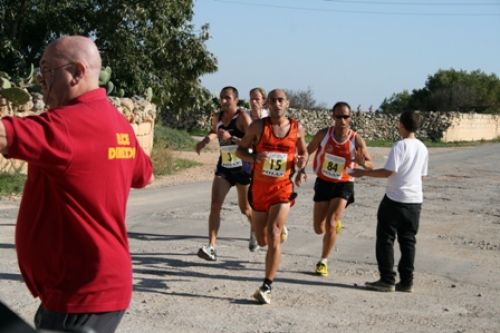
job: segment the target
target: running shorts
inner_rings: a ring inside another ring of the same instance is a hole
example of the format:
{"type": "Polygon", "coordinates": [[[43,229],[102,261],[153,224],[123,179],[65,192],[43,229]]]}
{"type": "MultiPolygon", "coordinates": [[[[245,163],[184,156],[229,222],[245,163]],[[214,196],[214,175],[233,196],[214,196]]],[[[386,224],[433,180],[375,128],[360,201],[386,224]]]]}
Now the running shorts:
{"type": "Polygon", "coordinates": [[[292,182],[288,180],[288,181],[275,184],[269,183],[262,183],[252,182],[249,189],[249,203],[254,210],[260,212],[268,212],[271,206],[280,203],[289,203],[293,206],[297,195],[294,191],[294,187],[292,182]]]}
{"type": "Polygon", "coordinates": [[[313,200],[316,202],[329,201],[335,198],[342,198],[347,200],[346,208],[350,204],[354,202],[354,182],[329,182],[317,177],[315,182],[314,189],[315,192],[313,200]]]}

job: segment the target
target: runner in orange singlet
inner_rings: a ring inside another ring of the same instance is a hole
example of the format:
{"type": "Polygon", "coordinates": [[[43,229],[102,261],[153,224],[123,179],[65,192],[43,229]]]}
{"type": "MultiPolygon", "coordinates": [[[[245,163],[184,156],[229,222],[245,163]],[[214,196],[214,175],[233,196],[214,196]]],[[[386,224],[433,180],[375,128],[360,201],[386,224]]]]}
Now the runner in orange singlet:
{"type": "Polygon", "coordinates": [[[253,122],[249,127],[238,147],[237,154],[241,159],[254,163],[249,199],[253,209],[253,216],[252,223],[260,246],[268,246],[266,261],[265,279],[261,287],[252,296],[261,304],[270,304],[271,285],[276,275],[281,258],[281,233],[285,225],[291,205],[293,205],[295,195],[293,189],[292,177],[296,168],[301,169],[305,166],[307,159],[307,149],[304,139],[304,128],[295,120],[286,117],[289,102],[285,92],[279,88],[271,91],[268,97],[270,116],[253,122]],[[253,148],[253,155],[248,152],[248,148],[253,148]]]}
{"type": "MultiPolygon", "coordinates": [[[[316,265],[315,273],[322,276],[328,276],[327,258],[335,244],[337,234],[341,229],[341,220],[348,205],[354,201],[354,178],[348,174],[348,170],[354,168],[359,165],[366,169],[373,169],[373,164],[363,139],[354,131],[349,128],[351,117],[351,108],[346,102],[337,102],[332,109],[334,121],[334,126],[320,130],[308,145],[308,153],[312,154],[316,151],[313,168],[317,176],[314,188],[315,192],[314,199],[314,229],[317,234],[324,234],[321,258],[316,265]]],[[[297,176],[299,183],[306,179],[305,172],[297,176]]]]}

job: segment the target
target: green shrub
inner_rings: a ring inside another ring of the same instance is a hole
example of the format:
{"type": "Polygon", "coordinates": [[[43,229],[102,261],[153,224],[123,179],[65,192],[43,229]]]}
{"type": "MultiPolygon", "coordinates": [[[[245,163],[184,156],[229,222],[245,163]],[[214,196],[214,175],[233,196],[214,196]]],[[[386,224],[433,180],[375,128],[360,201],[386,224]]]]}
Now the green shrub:
{"type": "Polygon", "coordinates": [[[159,124],[155,125],[154,142],[154,146],[161,146],[175,150],[181,150],[185,151],[190,150],[194,150],[196,142],[192,138],[188,132],[184,130],[180,130],[169,128],[159,124]]]}
{"type": "Polygon", "coordinates": [[[176,159],[173,157],[172,150],[176,150],[193,151],[196,143],[186,131],[169,128],[161,125],[156,125],[155,128],[153,149],[151,156],[153,163],[155,175],[169,175],[174,173],[179,170],[199,165],[201,164],[194,161],[183,159],[176,159]]]}
{"type": "Polygon", "coordinates": [[[12,174],[2,172],[0,175],[0,195],[5,195],[18,194],[22,192],[24,187],[24,184],[26,180],[26,176],[20,173],[12,174]]]}
{"type": "Polygon", "coordinates": [[[154,174],[159,176],[163,175],[167,175],[172,173],[174,168],[174,159],[170,150],[166,147],[155,143],[152,150],[151,157],[154,169],[154,174]]]}

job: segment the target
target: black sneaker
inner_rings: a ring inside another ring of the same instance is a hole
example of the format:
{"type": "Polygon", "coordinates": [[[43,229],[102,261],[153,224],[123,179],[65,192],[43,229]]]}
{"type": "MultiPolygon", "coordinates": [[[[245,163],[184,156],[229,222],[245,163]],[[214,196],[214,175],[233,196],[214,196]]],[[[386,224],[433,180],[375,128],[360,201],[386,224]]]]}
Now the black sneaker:
{"type": "Polygon", "coordinates": [[[372,290],[383,292],[394,292],[395,290],[395,285],[393,284],[387,283],[381,280],[376,280],[378,281],[370,282],[366,282],[365,285],[366,288],[372,290]]]}
{"type": "Polygon", "coordinates": [[[400,282],[395,285],[395,290],[401,292],[413,293],[413,283],[411,282],[400,282]]]}

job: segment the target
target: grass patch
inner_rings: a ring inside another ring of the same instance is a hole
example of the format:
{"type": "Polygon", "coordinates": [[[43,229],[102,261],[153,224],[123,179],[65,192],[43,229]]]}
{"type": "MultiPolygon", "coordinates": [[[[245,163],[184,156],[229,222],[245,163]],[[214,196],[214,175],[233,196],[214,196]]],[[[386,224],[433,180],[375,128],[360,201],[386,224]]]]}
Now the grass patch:
{"type": "Polygon", "coordinates": [[[196,143],[192,138],[190,134],[186,131],[169,128],[162,125],[156,125],[155,128],[153,149],[151,155],[153,163],[155,175],[159,176],[166,175],[170,175],[180,170],[190,168],[201,164],[197,162],[185,159],[177,159],[173,157],[172,150],[193,151],[196,143]]]}
{"type": "Polygon", "coordinates": [[[169,175],[173,174],[180,170],[202,165],[201,163],[194,161],[186,159],[178,158],[174,158],[173,154],[171,149],[163,147],[153,147],[153,150],[151,156],[154,168],[154,174],[158,176],[169,175]]]}
{"type": "Polygon", "coordinates": [[[188,133],[193,136],[199,136],[203,137],[207,135],[209,132],[209,130],[199,128],[196,128],[189,130],[188,133]]]}
{"type": "Polygon", "coordinates": [[[187,131],[174,129],[158,124],[155,126],[154,139],[154,146],[160,146],[174,150],[190,151],[194,149],[196,142],[187,131]]]}
{"type": "Polygon", "coordinates": [[[22,193],[26,179],[26,175],[18,173],[13,174],[5,173],[0,173],[0,195],[3,196],[22,193]]]}
{"type": "Polygon", "coordinates": [[[186,159],[178,158],[180,159],[175,159],[174,164],[174,170],[176,171],[181,169],[185,169],[202,165],[203,164],[196,161],[186,159]]]}
{"type": "Polygon", "coordinates": [[[172,154],[170,149],[155,142],[151,153],[151,157],[153,165],[155,175],[159,176],[171,174],[173,173],[175,160],[172,154]]]}

